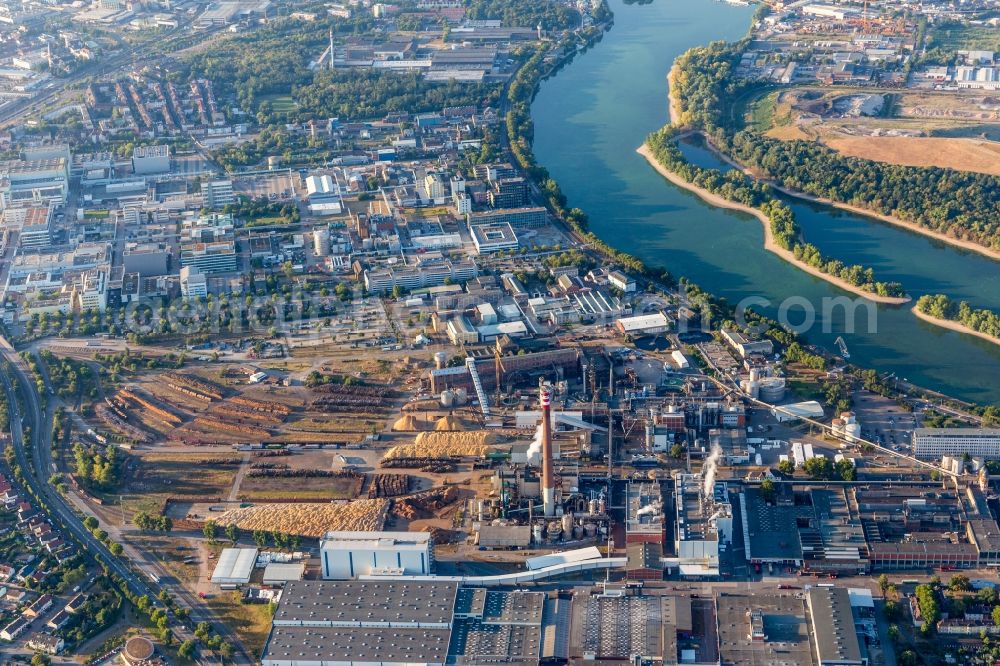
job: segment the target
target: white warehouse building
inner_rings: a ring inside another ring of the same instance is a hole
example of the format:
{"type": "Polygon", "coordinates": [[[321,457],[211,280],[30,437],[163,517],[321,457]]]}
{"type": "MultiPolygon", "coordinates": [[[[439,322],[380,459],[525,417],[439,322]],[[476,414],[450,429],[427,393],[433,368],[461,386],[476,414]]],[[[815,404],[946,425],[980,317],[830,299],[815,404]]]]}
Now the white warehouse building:
{"type": "Polygon", "coordinates": [[[352,579],[364,575],[383,573],[387,574],[426,575],[431,573],[434,559],[432,542],[430,533],[335,531],[327,533],[320,543],[320,553],[323,579],[352,579]]]}

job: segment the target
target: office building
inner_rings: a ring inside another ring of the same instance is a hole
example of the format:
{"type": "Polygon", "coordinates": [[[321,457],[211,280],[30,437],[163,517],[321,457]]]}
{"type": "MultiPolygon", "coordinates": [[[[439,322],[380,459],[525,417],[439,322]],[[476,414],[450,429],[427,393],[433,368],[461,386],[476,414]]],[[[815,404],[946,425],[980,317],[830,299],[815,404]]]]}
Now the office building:
{"type": "Polygon", "coordinates": [[[524,177],[514,177],[491,181],[487,195],[490,206],[495,209],[511,209],[525,207],[529,202],[528,187],[524,177]]]}
{"type": "Polygon", "coordinates": [[[394,267],[378,270],[364,270],[365,285],[369,292],[380,293],[391,291],[397,286],[409,290],[443,285],[447,281],[460,283],[476,277],[479,273],[475,261],[467,260],[454,261],[442,260],[436,261],[419,262],[415,265],[398,268],[394,267]]]}
{"type": "Polygon", "coordinates": [[[468,217],[468,223],[470,227],[483,224],[497,224],[508,223],[515,231],[544,226],[547,221],[547,210],[542,207],[526,207],[522,208],[502,209],[470,213],[468,217]]]}
{"type": "Polygon", "coordinates": [[[124,273],[137,273],[143,277],[162,275],[167,274],[169,270],[170,249],[165,245],[160,243],[128,243],[123,252],[124,273]]]}
{"type": "Polygon", "coordinates": [[[170,172],[170,154],[168,145],[155,145],[153,146],[138,146],[134,148],[132,160],[133,173],[137,175],[159,174],[170,172]]]}
{"type": "Polygon", "coordinates": [[[194,266],[204,273],[225,272],[233,272],[237,270],[238,260],[233,240],[224,240],[204,243],[194,242],[181,244],[180,266],[194,266]]]}
{"type": "Polygon", "coordinates": [[[48,205],[53,206],[65,203],[69,187],[69,172],[68,161],[63,158],[31,161],[10,161],[0,165],[0,205],[3,209],[20,207],[48,205]]]}
{"type": "Polygon", "coordinates": [[[179,277],[182,294],[187,299],[206,297],[208,293],[207,282],[206,276],[197,267],[191,266],[185,266],[180,269],[179,277]]]}
{"type": "Polygon", "coordinates": [[[943,456],[962,456],[966,454],[970,456],[994,458],[1000,457],[1000,428],[917,428],[912,432],[913,455],[922,458],[937,458],[943,456]]]}
{"type": "Polygon", "coordinates": [[[203,198],[205,207],[216,210],[222,209],[227,205],[236,203],[236,197],[234,193],[232,181],[227,179],[208,182],[203,185],[203,198]]]}
{"type": "Polygon", "coordinates": [[[432,572],[434,557],[433,543],[428,532],[372,532],[332,531],[320,540],[320,554],[323,579],[348,579],[380,572],[401,575],[425,575],[432,572]]]}
{"type": "Polygon", "coordinates": [[[509,223],[497,223],[495,224],[483,224],[470,227],[472,241],[479,255],[508,250],[515,250],[520,246],[516,234],[509,223]]]}
{"type": "Polygon", "coordinates": [[[78,307],[82,310],[96,310],[102,312],[106,310],[107,304],[107,292],[108,274],[106,270],[100,268],[96,268],[87,271],[81,275],[80,280],[75,293],[78,307]]]}
{"type": "Polygon", "coordinates": [[[32,207],[24,209],[24,211],[19,238],[19,245],[24,248],[42,248],[50,246],[52,242],[51,223],[51,209],[47,207],[32,207]]]}

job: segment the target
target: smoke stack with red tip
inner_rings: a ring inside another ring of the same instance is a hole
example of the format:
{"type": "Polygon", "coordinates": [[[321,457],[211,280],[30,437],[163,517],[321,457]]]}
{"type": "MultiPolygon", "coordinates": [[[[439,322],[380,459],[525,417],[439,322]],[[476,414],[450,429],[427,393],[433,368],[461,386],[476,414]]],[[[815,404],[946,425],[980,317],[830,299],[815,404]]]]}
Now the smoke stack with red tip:
{"type": "Polygon", "coordinates": [[[549,518],[555,515],[555,483],[553,467],[552,435],[551,430],[550,395],[549,390],[543,388],[540,397],[542,418],[541,477],[542,495],[544,515],[549,518]]]}

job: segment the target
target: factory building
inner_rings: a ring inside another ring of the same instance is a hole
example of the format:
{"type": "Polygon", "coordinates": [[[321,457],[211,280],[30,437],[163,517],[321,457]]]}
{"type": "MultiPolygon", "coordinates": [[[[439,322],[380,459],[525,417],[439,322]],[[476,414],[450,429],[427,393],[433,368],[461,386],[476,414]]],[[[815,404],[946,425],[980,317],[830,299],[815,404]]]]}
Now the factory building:
{"type": "Polygon", "coordinates": [[[705,475],[681,474],[676,477],[675,490],[675,546],[677,554],[679,574],[686,576],[714,576],[719,574],[719,554],[732,539],[732,508],[727,498],[725,485],[714,481],[715,467],[720,456],[711,456],[705,463],[705,475]]]}
{"type": "Polygon", "coordinates": [[[641,336],[648,335],[655,335],[669,331],[670,326],[670,321],[665,314],[661,312],[651,314],[620,318],[615,323],[615,327],[621,335],[641,336]]]}
{"type": "Polygon", "coordinates": [[[820,666],[862,666],[867,663],[867,659],[863,658],[853,617],[849,593],[846,588],[824,587],[813,587],[806,593],[811,619],[816,658],[816,663],[820,666]]]}
{"type": "Polygon", "coordinates": [[[488,590],[483,588],[461,587],[457,582],[423,578],[412,580],[316,581],[291,581],[285,586],[261,660],[262,666],[370,666],[443,666],[447,664],[537,664],[543,660],[564,658],[568,631],[567,608],[561,608],[560,601],[540,592],[488,590]]]}
{"type": "Polygon", "coordinates": [[[658,482],[629,483],[626,492],[626,521],[625,530],[626,544],[637,543],[653,543],[661,546],[666,542],[665,534],[666,524],[664,519],[662,491],[658,482]]]}
{"type": "Polygon", "coordinates": [[[433,544],[430,533],[408,532],[370,532],[337,531],[328,533],[320,542],[320,554],[323,579],[349,579],[381,572],[411,575],[425,575],[431,573],[434,561],[433,544]]]}

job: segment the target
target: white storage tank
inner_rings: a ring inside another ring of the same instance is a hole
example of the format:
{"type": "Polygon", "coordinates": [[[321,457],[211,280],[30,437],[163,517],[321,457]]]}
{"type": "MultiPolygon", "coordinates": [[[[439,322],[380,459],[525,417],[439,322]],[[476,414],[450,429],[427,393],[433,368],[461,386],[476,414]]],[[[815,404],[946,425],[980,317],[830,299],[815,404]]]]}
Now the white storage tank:
{"type": "Polygon", "coordinates": [[[777,403],[785,398],[786,384],[784,377],[771,377],[760,380],[759,399],[765,402],[772,403],[777,403]]]}
{"type": "Polygon", "coordinates": [[[315,256],[321,257],[329,255],[330,243],[330,233],[328,229],[316,229],[313,233],[314,248],[313,248],[315,256]]]}
{"type": "Polygon", "coordinates": [[[858,441],[861,437],[861,425],[854,421],[853,421],[845,425],[845,436],[849,442],[854,443],[858,441]]]}
{"type": "Polygon", "coordinates": [[[434,354],[434,361],[436,369],[442,369],[446,367],[448,360],[448,356],[447,352],[441,351],[434,354]]]}
{"type": "Polygon", "coordinates": [[[454,406],[456,401],[456,397],[454,392],[448,389],[441,392],[440,398],[440,402],[442,407],[449,408],[454,406]]]}

